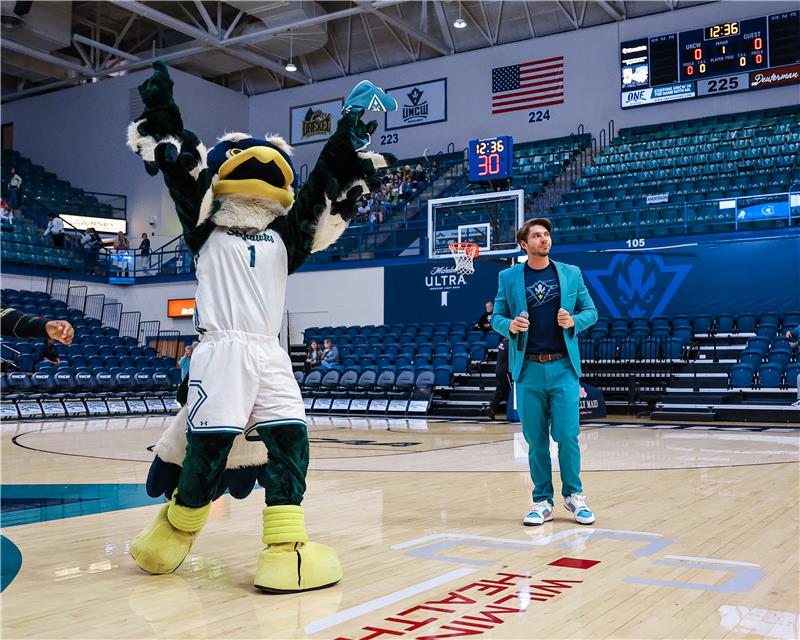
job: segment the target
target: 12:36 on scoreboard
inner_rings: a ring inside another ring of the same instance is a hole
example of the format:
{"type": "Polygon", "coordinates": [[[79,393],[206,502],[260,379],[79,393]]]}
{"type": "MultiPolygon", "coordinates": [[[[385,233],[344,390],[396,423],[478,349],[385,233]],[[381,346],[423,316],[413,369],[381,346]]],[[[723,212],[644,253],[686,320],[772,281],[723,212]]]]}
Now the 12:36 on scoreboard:
{"type": "Polygon", "coordinates": [[[620,46],[621,80],[621,107],[627,108],[663,102],[800,83],[800,9],[751,19],[726,21],[685,31],[621,42],[620,46]]]}

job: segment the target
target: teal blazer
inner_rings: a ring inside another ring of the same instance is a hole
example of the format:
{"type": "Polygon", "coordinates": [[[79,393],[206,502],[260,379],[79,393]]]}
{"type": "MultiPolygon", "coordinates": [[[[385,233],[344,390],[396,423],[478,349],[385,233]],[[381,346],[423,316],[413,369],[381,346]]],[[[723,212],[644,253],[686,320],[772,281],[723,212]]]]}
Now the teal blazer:
{"type": "MultiPolygon", "coordinates": [[[[509,339],[509,370],[514,380],[518,379],[522,368],[529,334],[537,329],[532,324],[529,330],[523,334],[523,350],[517,349],[517,336],[509,334],[509,326],[512,319],[528,308],[525,294],[524,271],[525,263],[520,263],[499,273],[498,295],[496,296],[491,323],[494,330],[509,339]]],[[[578,267],[551,260],[558,275],[561,294],[560,306],[572,315],[575,323],[574,327],[564,330],[564,337],[570,361],[577,375],[582,376],[578,343],[578,334],[593,325],[598,320],[598,313],[578,267]]]]}

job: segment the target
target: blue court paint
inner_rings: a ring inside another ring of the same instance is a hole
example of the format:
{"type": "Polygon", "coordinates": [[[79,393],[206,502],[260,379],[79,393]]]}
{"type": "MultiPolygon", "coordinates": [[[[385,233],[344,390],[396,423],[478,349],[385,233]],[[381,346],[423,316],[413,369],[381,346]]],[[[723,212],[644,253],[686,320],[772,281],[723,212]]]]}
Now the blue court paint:
{"type": "Polygon", "coordinates": [[[13,581],[22,565],[22,555],[18,548],[14,543],[4,536],[0,536],[0,593],[13,581]]]}
{"type": "Polygon", "coordinates": [[[44,484],[40,485],[3,485],[0,503],[0,526],[6,527],[94,514],[139,507],[163,502],[163,498],[152,498],[147,495],[144,484],[44,484]]]}

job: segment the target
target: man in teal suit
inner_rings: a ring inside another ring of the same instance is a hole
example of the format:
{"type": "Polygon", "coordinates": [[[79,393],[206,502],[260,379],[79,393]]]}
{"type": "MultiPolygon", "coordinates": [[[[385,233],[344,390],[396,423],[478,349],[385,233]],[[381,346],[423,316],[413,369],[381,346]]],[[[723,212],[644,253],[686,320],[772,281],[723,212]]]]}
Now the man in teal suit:
{"type": "Polygon", "coordinates": [[[516,398],[524,436],[528,444],[530,472],[534,483],[532,511],[522,520],[525,525],[540,525],[553,519],[553,492],[549,439],[550,432],[557,445],[564,503],[579,524],[591,524],[596,520],[583,495],[580,477],[579,423],[580,363],[578,334],[596,322],[598,315],[579,268],[550,260],[552,223],[544,217],[525,221],[517,234],[517,240],[528,260],[499,273],[499,285],[492,318],[492,328],[509,339],[509,370],[516,385],[516,398]]]}

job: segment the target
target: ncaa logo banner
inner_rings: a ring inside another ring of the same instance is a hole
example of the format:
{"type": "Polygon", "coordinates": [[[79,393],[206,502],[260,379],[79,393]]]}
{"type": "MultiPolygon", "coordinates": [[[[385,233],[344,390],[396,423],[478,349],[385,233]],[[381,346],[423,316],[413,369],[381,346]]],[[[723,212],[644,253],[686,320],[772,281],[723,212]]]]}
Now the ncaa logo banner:
{"type": "Polygon", "coordinates": [[[447,82],[445,78],[425,82],[387,89],[386,92],[396,99],[398,103],[398,111],[385,113],[385,131],[423,125],[447,120],[447,82]]]}
{"type": "Polygon", "coordinates": [[[340,117],[343,106],[343,97],[323,102],[306,104],[290,107],[290,122],[291,128],[290,145],[300,145],[326,141],[333,133],[340,117]]]}

